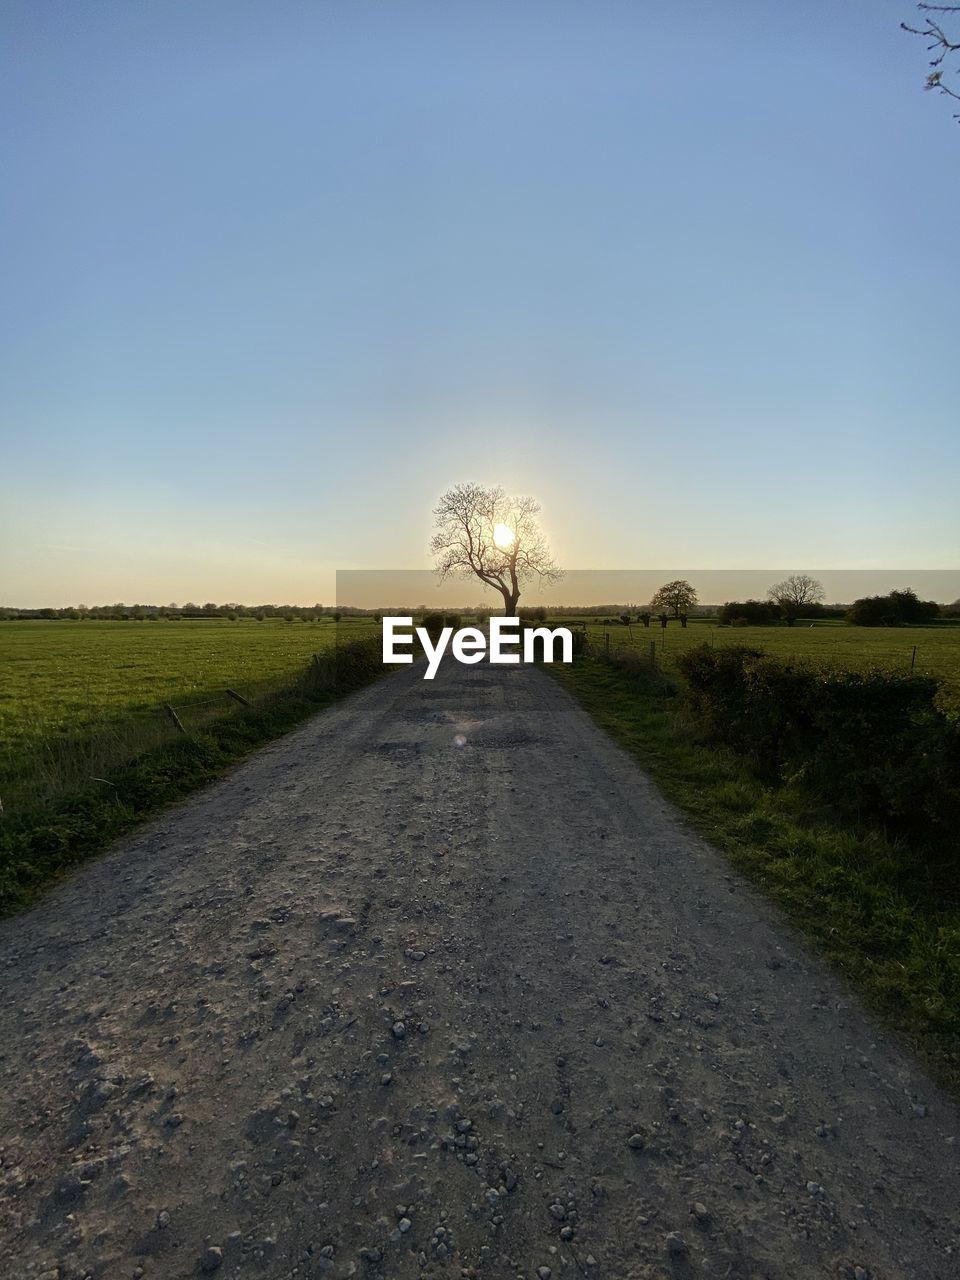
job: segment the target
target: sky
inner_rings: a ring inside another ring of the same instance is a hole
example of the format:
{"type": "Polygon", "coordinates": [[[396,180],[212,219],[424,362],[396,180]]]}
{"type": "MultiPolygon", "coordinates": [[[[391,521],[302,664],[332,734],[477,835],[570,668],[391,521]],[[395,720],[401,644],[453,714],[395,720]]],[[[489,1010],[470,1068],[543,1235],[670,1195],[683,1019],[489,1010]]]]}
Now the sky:
{"type": "Polygon", "coordinates": [[[0,10],[0,605],[221,600],[321,603],[333,598],[336,569],[427,569],[432,507],[448,486],[470,480],[537,496],[558,563],[575,570],[689,565],[709,569],[892,569],[953,569],[960,566],[960,439],[956,387],[956,218],[960,200],[960,130],[945,99],[923,93],[924,43],[899,31],[913,0],[741,0],[675,7],[632,0],[258,1],[7,0],[0,10]]]}

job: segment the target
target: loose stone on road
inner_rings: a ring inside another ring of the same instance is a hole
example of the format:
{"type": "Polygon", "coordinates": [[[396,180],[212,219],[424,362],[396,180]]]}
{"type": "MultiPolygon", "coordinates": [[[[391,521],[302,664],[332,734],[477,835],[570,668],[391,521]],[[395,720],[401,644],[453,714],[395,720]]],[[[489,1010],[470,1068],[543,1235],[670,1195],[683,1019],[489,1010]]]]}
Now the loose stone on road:
{"type": "Polygon", "coordinates": [[[538,1279],[726,1276],[732,1280],[946,1280],[960,1276],[958,1110],[861,1011],[845,987],[676,815],[648,780],[543,671],[446,663],[433,683],[406,669],[330,709],[59,885],[33,911],[0,924],[0,1276],[28,1280],[171,1280],[193,1276],[538,1279]]]}

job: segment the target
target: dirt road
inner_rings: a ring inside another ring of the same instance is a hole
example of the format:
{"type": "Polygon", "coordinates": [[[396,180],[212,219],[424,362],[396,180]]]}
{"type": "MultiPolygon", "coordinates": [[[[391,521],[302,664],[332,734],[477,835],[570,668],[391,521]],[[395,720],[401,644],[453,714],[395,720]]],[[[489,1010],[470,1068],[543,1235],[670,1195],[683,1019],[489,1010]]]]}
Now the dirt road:
{"type": "Polygon", "coordinates": [[[61,885],[35,911],[0,925],[0,1276],[173,1280],[184,1276],[573,1278],[708,1277],[907,1279],[960,1276],[960,1183],[957,1111],[858,1010],[848,993],[702,841],[688,832],[646,779],[544,673],[446,663],[433,684],[406,670],[323,714],[61,885]]]}

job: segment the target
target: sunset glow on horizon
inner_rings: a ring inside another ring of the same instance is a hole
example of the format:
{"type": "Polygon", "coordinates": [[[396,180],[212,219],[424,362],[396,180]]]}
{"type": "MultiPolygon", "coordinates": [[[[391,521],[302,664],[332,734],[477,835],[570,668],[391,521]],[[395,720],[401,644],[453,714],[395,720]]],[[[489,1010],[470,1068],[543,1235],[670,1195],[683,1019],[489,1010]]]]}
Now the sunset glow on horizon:
{"type": "Polygon", "coordinates": [[[750,0],[733,23],[721,5],[664,15],[630,3],[383,7],[366,0],[331,6],[33,4],[15,0],[0,15],[6,190],[0,413],[6,488],[0,510],[0,605],[200,601],[330,601],[338,567],[427,568],[432,506],[449,486],[469,480],[537,498],[550,548],[565,569],[683,564],[748,570],[774,564],[838,568],[955,568],[960,559],[953,297],[945,272],[960,189],[955,122],[917,87],[918,47],[898,26],[911,7],[900,0],[770,7],[750,0]],[[677,50],[711,49],[680,89],[677,50]]]}

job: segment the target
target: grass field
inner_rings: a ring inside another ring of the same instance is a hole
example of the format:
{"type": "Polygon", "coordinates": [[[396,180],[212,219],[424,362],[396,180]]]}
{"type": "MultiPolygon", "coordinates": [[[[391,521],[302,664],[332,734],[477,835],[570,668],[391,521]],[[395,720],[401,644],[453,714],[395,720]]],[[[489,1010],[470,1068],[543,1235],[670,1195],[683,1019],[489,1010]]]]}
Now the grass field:
{"type": "Polygon", "coordinates": [[[383,675],[378,629],[373,620],[307,623],[207,620],[171,622],[20,622],[0,625],[0,667],[3,673],[0,729],[0,915],[27,906],[46,886],[161,808],[217,778],[259,746],[288,731],[327,704],[383,675]],[[162,706],[172,704],[183,723],[179,730],[162,706]],[[227,688],[242,695],[243,702],[229,697],[227,688]]]}
{"type": "MultiPolygon", "coordinates": [[[[225,690],[255,699],[290,682],[316,654],[338,642],[376,634],[380,627],[372,618],[322,619],[312,622],[218,618],[155,621],[22,621],[0,624],[0,801],[8,814],[80,788],[140,753],[171,741],[178,732],[162,707],[172,704],[187,731],[198,731],[235,708],[225,690]]],[[[691,620],[689,626],[604,625],[592,619],[567,619],[585,625],[594,650],[647,652],[655,643],[658,663],[670,673],[682,651],[700,643],[747,645],[814,664],[898,669],[933,675],[944,681],[949,701],[960,707],[960,627],[866,629],[825,622],[814,626],[722,628],[707,620],[691,620]]]]}
{"type": "MultiPolygon", "coordinates": [[[[30,786],[28,761],[42,759],[59,742],[91,735],[115,734],[123,726],[163,738],[173,727],[159,712],[164,703],[171,703],[188,729],[229,709],[228,687],[251,699],[283,684],[333,643],[376,633],[379,624],[369,618],[299,622],[214,619],[146,622],[94,621],[25,621],[0,624],[0,798],[7,807],[20,801],[21,782],[30,786]]],[[[699,643],[749,645],[776,655],[818,664],[909,670],[916,646],[915,671],[940,678],[960,704],[960,627],[866,629],[828,623],[813,626],[722,628],[709,621],[691,620],[687,630],[672,622],[668,628],[610,625],[576,617],[567,621],[585,625],[593,647],[609,646],[612,653],[629,649],[645,655],[655,643],[658,663],[669,672],[681,652],[699,643]]]]}
{"type": "Polygon", "coordinates": [[[0,798],[7,813],[62,793],[142,751],[170,739],[177,731],[161,710],[163,703],[172,704],[187,729],[197,728],[232,709],[227,687],[253,699],[289,682],[319,653],[336,643],[374,634],[379,628],[372,618],[294,622],[277,619],[231,621],[219,618],[148,622],[96,621],[25,621],[0,624],[0,798]]]}
{"type": "Polygon", "coordinates": [[[960,705],[960,626],[876,628],[851,627],[840,623],[797,624],[793,627],[720,627],[710,621],[691,620],[686,630],[671,621],[665,632],[655,620],[647,630],[640,623],[607,625],[582,618],[566,619],[570,624],[585,623],[591,647],[605,647],[607,634],[611,653],[627,650],[647,655],[651,643],[655,643],[658,663],[668,672],[675,670],[678,655],[697,644],[740,645],[759,649],[777,657],[794,659],[812,664],[857,668],[876,667],[909,673],[916,646],[914,672],[942,679],[951,702],[960,705]]]}

